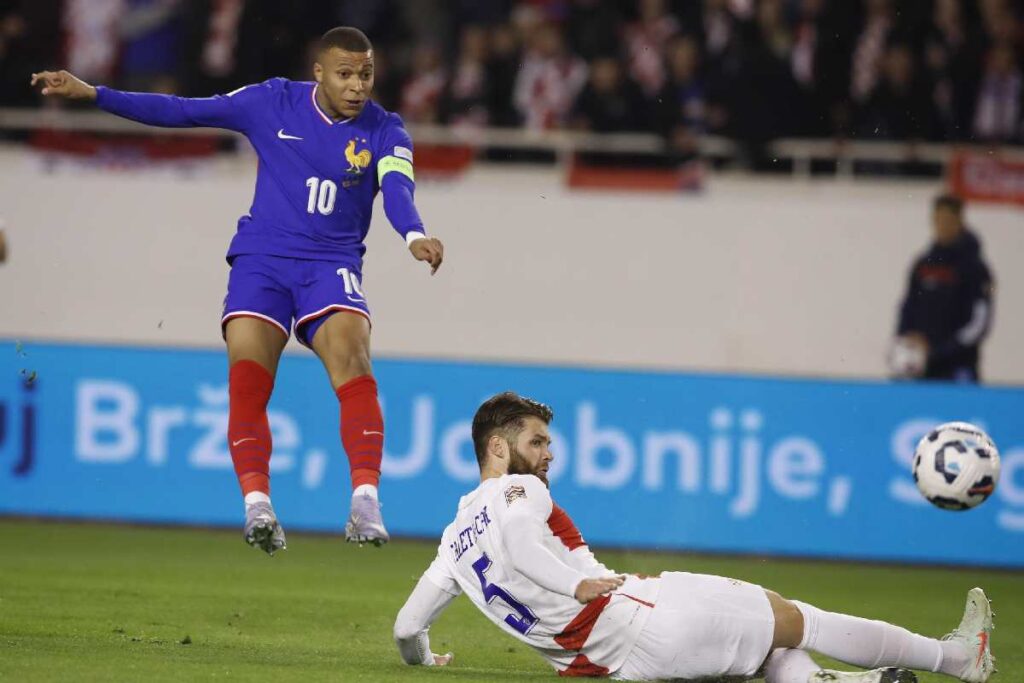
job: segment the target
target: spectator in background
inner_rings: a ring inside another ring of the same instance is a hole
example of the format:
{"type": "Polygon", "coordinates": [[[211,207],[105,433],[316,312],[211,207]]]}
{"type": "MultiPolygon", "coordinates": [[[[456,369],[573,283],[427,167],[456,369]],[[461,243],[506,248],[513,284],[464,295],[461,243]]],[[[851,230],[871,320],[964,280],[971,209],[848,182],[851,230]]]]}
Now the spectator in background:
{"type": "Polygon", "coordinates": [[[596,58],[589,66],[589,80],[575,102],[572,117],[573,128],[603,133],[635,131],[641,131],[649,128],[649,123],[645,115],[644,98],[637,84],[625,75],[619,62],[614,56],[596,58]]]}
{"type": "Polygon", "coordinates": [[[639,0],[639,19],[627,26],[625,32],[625,39],[631,77],[641,86],[645,96],[652,97],[664,86],[665,72],[663,57],[668,41],[679,33],[680,28],[677,19],[668,13],[664,0],[639,0]]]}
{"type": "Polygon", "coordinates": [[[760,0],[756,13],[756,20],[760,35],[760,41],[768,53],[778,60],[783,61],[788,59],[793,48],[793,35],[783,15],[784,8],[782,0],[760,0]]]}
{"type": "Polygon", "coordinates": [[[466,26],[462,33],[459,52],[451,79],[444,94],[442,119],[446,122],[455,125],[485,126],[489,124],[487,88],[487,31],[482,25],[466,26]]]}
{"type": "Polygon", "coordinates": [[[120,60],[120,82],[126,90],[165,93],[174,93],[179,90],[175,75],[179,70],[180,48],[183,36],[183,26],[180,20],[183,0],[128,0],[119,19],[118,30],[121,41],[120,60]]]}
{"type": "Polygon", "coordinates": [[[860,132],[863,137],[899,140],[919,140],[929,137],[931,130],[929,99],[921,81],[916,77],[913,53],[908,45],[896,42],[886,50],[882,63],[881,78],[860,110],[860,132]]]}
{"type": "MultiPolygon", "coordinates": [[[[324,21],[335,21],[330,11],[334,5],[354,11],[357,2],[313,3],[303,1],[281,2],[277,0],[245,0],[238,26],[236,53],[238,86],[263,80],[267,73],[276,73],[299,81],[307,78],[312,64],[309,47],[324,31],[324,21]]],[[[382,66],[378,55],[375,70],[378,81],[383,80],[385,88],[391,81],[390,77],[382,79],[382,66]]],[[[381,98],[384,93],[383,89],[375,88],[375,98],[381,98]]],[[[391,3],[381,0],[377,4],[384,6],[391,3]]],[[[343,25],[359,25],[353,23],[338,21],[343,25]]],[[[337,9],[338,16],[343,12],[337,9]]]]}
{"type": "Polygon", "coordinates": [[[699,139],[706,129],[707,106],[705,100],[704,86],[700,77],[700,53],[698,44],[691,36],[682,36],[673,40],[668,49],[668,80],[659,97],[658,127],[667,140],[673,153],[685,159],[695,157],[699,151],[699,139]]]}
{"type": "Polygon", "coordinates": [[[487,85],[486,106],[491,125],[502,127],[511,127],[519,124],[519,115],[513,100],[519,69],[519,47],[514,29],[506,24],[494,26],[491,31],[489,47],[489,58],[486,64],[486,77],[487,85]]]}
{"type": "Polygon", "coordinates": [[[829,0],[825,0],[813,20],[815,25],[814,83],[811,94],[818,104],[817,111],[812,110],[810,116],[819,117],[814,126],[803,125],[804,134],[846,136],[850,134],[854,125],[851,99],[853,68],[853,57],[862,19],[859,2],[836,3],[829,0]]]}
{"type": "Polygon", "coordinates": [[[973,125],[973,132],[975,139],[990,142],[1018,142],[1024,139],[1024,121],[1022,121],[1022,97],[1024,93],[1021,70],[1016,61],[1014,51],[1009,43],[999,43],[992,48],[989,54],[978,92],[973,125]]]}
{"type": "Polygon", "coordinates": [[[797,9],[793,32],[793,45],[790,54],[790,64],[794,79],[802,88],[808,91],[813,89],[817,75],[816,70],[816,55],[819,33],[819,20],[823,8],[824,0],[800,0],[797,9]]]}
{"type": "Polygon", "coordinates": [[[978,5],[986,37],[989,43],[1002,43],[1019,44],[1022,39],[1021,30],[1021,3],[1017,0],[1016,7],[1011,6],[1010,0],[979,0],[978,5]]]}
{"type": "Polygon", "coordinates": [[[453,11],[456,19],[461,25],[477,25],[493,27],[508,20],[513,0],[442,0],[445,7],[453,11]]]}
{"type": "Polygon", "coordinates": [[[950,195],[942,195],[935,200],[932,215],[934,240],[929,250],[915,261],[911,269],[908,289],[900,311],[897,334],[900,344],[917,347],[926,360],[920,373],[923,378],[977,383],[980,346],[991,325],[993,301],[993,284],[990,272],[982,257],[980,244],[976,236],[964,225],[962,200],[950,195]]]}
{"type": "Polygon", "coordinates": [[[569,18],[565,25],[570,49],[588,62],[606,54],[610,47],[619,43],[622,18],[616,3],[612,3],[605,0],[572,0],[569,10],[569,18]]]}
{"type": "Polygon", "coordinates": [[[721,65],[726,59],[735,42],[736,36],[735,25],[736,21],[729,9],[727,0],[704,0],[701,15],[701,28],[703,36],[703,50],[707,63],[714,68],[721,69],[721,65]]]}
{"type": "Polygon", "coordinates": [[[951,140],[963,138],[968,128],[965,123],[969,118],[960,102],[968,103],[974,96],[972,89],[973,71],[971,56],[968,51],[968,33],[960,0],[936,0],[929,25],[926,30],[923,48],[923,68],[931,94],[930,98],[935,120],[942,138],[951,140]]]}
{"type": "Polygon", "coordinates": [[[800,0],[796,12],[796,16],[793,27],[793,44],[789,55],[790,69],[800,97],[798,114],[800,121],[800,128],[807,131],[823,132],[824,107],[819,98],[819,91],[817,87],[818,69],[819,64],[817,59],[819,35],[819,24],[824,0],[800,0]]]}
{"type": "Polygon", "coordinates": [[[4,0],[0,5],[0,62],[12,53],[12,46],[16,45],[19,38],[23,36],[26,30],[26,22],[21,10],[20,4],[10,0],[4,0]]]}
{"type": "Polygon", "coordinates": [[[112,82],[114,78],[119,46],[118,33],[119,19],[125,8],[124,0],[66,0],[63,9],[63,25],[65,36],[67,69],[88,82],[112,82]]]}
{"type": "Polygon", "coordinates": [[[849,22],[845,17],[837,16],[837,6],[824,0],[798,0],[792,27],[792,46],[789,56],[790,69],[796,97],[793,108],[795,134],[810,136],[826,136],[849,128],[845,103],[849,96],[850,51],[846,32],[838,30],[836,26],[848,26],[849,22]]]}
{"type": "Polygon", "coordinates": [[[853,52],[851,82],[851,98],[855,104],[863,104],[873,93],[880,74],[883,58],[890,35],[894,27],[894,15],[891,0],[866,0],[866,15],[853,52]]]}
{"type": "Polygon", "coordinates": [[[515,85],[514,103],[527,128],[535,130],[557,128],[562,126],[587,78],[587,67],[581,60],[567,52],[561,32],[553,23],[541,23],[529,37],[530,42],[515,85]]]}
{"type": "Polygon", "coordinates": [[[739,139],[751,159],[763,154],[764,142],[781,135],[821,136],[860,133],[892,139],[929,136],[944,140],[978,139],[988,142],[1021,142],[1024,113],[1020,82],[1024,61],[1024,0],[637,0],[401,0],[261,0],[0,0],[0,105],[36,103],[23,75],[64,56],[84,76],[133,88],[167,90],[173,74],[182,94],[199,96],[227,92],[272,72],[301,78],[307,66],[303,49],[322,32],[324,22],[353,24],[369,32],[382,49],[375,68],[383,78],[375,97],[392,109],[409,111],[411,119],[495,126],[557,127],[563,125],[586,82],[584,65],[621,49],[619,64],[644,91],[646,116],[665,126],[658,100],[670,88],[672,45],[683,32],[698,44],[706,129],[739,139]],[[911,102],[900,112],[907,93],[900,72],[908,62],[888,49],[897,42],[910,49],[911,102]],[[422,45],[441,46],[425,61],[422,45]]]}
{"type": "Polygon", "coordinates": [[[237,76],[238,65],[237,52],[240,25],[244,8],[244,0],[201,0],[184,3],[182,19],[185,29],[183,54],[198,57],[183,59],[180,66],[186,94],[194,96],[203,96],[221,92],[229,92],[242,84],[237,76]]]}
{"type": "Polygon", "coordinates": [[[6,105],[33,105],[38,103],[38,99],[32,89],[25,86],[24,75],[44,64],[50,63],[58,52],[61,38],[61,29],[59,20],[61,0],[0,0],[0,102],[6,105]]]}
{"type": "Polygon", "coordinates": [[[403,86],[399,111],[407,123],[435,123],[439,121],[439,111],[440,99],[446,84],[446,77],[440,49],[433,45],[422,45],[417,48],[412,65],[412,74],[403,86]]]}
{"type": "Polygon", "coordinates": [[[728,93],[730,112],[729,132],[742,144],[746,162],[756,168],[768,167],[771,163],[766,146],[771,139],[791,134],[795,120],[792,108],[798,94],[789,63],[790,31],[783,20],[781,0],[761,0],[754,19],[739,25],[741,39],[737,48],[739,66],[728,93]]]}

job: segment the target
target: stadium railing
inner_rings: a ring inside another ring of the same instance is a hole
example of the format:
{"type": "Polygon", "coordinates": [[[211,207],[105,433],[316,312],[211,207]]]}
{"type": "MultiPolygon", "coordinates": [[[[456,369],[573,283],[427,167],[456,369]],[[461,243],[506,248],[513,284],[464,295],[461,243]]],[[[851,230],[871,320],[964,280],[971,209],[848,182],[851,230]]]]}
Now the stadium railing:
{"type": "MultiPolygon", "coordinates": [[[[787,163],[794,177],[809,177],[816,161],[827,161],[835,176],[854,178],[856,165],[867,163],[922,163],[944,168],[959,154],[986,155],[1013,162],[1024,162],[1024,147],[970,145],[912,142],[862,141],[844,139],[779,139],[767,144],[767,156],[787,163]]],[[[608,155],[662,155],[666,153],[665,140],[658,135],[643,133],[600,134],[565,130],[551,131],[430,125],[410,125],[409,130],[417,144],[469,148],[475,150],[497,149],[547,152],[553,156],[558,164],[570,164],[577,153],[600,153],[608,155]]],[[[210,129],[161,129],[118,118],[100,111],[80,111],[52,108],[34,109],[0,108],[0,132],[77,131],[91,134],[202,136],[238,137],[234,133],[210,129]]],[[[708,158],[729,160],[741,157],[741,146],[733,140],[719,136],[708,135],[699,139],[700,154],[708,158]]]]}

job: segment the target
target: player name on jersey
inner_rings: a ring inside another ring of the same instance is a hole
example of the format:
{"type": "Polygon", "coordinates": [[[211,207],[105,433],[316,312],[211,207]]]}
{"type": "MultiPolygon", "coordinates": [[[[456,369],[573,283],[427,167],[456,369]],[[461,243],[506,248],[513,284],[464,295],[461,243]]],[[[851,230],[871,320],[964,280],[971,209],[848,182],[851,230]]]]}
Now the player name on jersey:
{"type": "Polygon", "coordinates": [[[478,514],[473,517],[471,524],[459,531],[454,540],[450,543],[450,547],[455,557],[457,563],[469,549],[474,547],[475,543],[479,536],[485,532],[491,523],[491,520],[488,514],[487,506],[484,506],[478,514]]]}

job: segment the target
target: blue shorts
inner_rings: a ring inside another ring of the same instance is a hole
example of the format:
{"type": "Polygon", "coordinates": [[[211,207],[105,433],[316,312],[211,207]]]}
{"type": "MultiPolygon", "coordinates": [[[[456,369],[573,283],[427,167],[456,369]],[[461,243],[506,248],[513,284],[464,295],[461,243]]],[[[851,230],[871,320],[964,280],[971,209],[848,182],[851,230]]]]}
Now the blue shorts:
{"type": "Polygon", "coordinates": [[[251,317],[264,320],[278,327],[287,338],[291,328],[300,343],[311,348],[313,336],[330,314],[337,312],[356,313],[370,319],[370,313],[362,290],[359,260],[354,258],[349,263],[330,261],[317,261],[275,256],[246,254],[233,257],[221,323],[222,333],[229,320],[239,317],[251,317]]]}

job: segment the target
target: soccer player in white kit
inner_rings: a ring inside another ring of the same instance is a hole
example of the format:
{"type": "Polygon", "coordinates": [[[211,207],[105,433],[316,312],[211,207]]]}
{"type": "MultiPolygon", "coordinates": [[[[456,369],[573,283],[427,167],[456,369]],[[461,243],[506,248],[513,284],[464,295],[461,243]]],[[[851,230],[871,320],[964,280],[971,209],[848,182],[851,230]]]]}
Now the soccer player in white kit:
{"type": "Polygon", "coordinates": [[[450,664],[453,656],[432,654],[427,630],[456,596],[463,592],[499,628],[536,649],[562,676],[607,677],[620,680],[692,679],[728,677],[743,680],[763,675],[768,683],[911,683],[917,680],[911,669],[939,672],[973,683],[985,683],[995,669],[989,641],[992,625],[992,608],[980,588],[970,590],[962,623],[943,640],[931,639],[883,622],[827,612],[742,581],[722,577],[669,571],[655,577],[616,574],[597,560],[566,513],[551,500],[546,475],[552,458],[548,428],[553,412],[546,406],[508,391],[490,398],[478,409],[471,432],[481,471],[481,485],[460,500],[455,521],[445,529],[434,561],[424,573],[396,619],[393,637],[406,664],[433,666],[450,664]],[[805,651],[812,650],[870,671],[842,672],[821,669],[805,651]]]}

